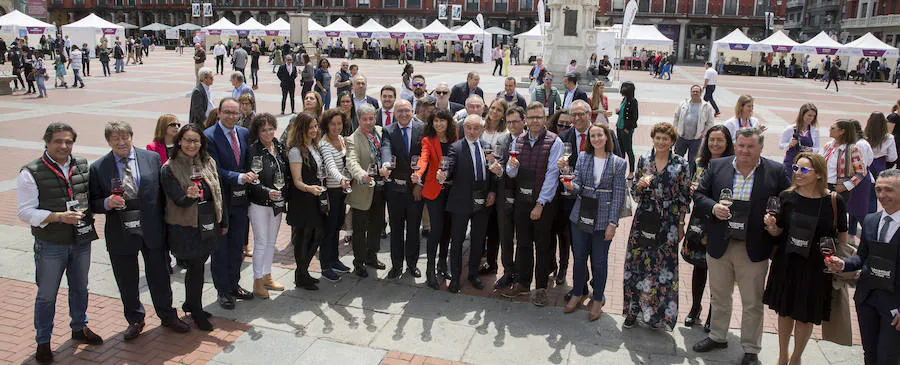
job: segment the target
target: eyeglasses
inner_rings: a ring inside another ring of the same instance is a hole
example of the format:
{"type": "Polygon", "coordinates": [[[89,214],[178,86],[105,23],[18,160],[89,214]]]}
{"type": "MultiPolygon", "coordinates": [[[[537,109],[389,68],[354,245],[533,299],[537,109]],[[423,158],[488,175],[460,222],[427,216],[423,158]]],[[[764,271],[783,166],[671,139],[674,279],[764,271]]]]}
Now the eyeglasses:
{"type": "Polygon", "coordinates": [[[570,113],[570,115],[574,118],[579,118],[583,117],[587,115],[587,113],[581,112],[579,113],[570,113]]]}
{"type": "Polygon", "coordinates": [[[573,126],[570,124],[565,124],[559,123],[558,122],[557,127],[562,128],[570,128],[573,126]]]}
{"type": "Polygon", "coordinates": [[[412,86],[415,87],[420,87],[425,86],[425,83],[414,82],[413,84],[412,82],[412,86]]]}
{"type": "Polygon", "coordinates": [[[507,119],[506,122],[507,124],[514,123],[520,123],[523,121],[520,119],[507,119]]]}
{"type": "Polygon", "coordinates": [[[526,119],[532,121],[542,121],[546,118],[543,116],[527,116],[526,119]]]}
{"type": "Polygon", "coordinates": [[[237,115],[241,113],[237,111],[236,111],[219,111],[219,114],[230,115],[237,115]]]}
{"type": "Polygon", "coordinates": [[[168,124],[168,127],[180,127],[181,125],[181,124],[177,122],[173,122],[168,124]]]}
{"type": "Polygon", "coordinates": [[[798,172],[805,175],[814,170],[810,168],[798,166],[799,165],[794,164],[793,166],[792,164],[792,169],[795,173],[798,172]]]}
{"type": "Polygon", "coordinates": [[[445,95],[449,93],[449,91],[434,91],[435,94],[440,95],[445,95]]]}

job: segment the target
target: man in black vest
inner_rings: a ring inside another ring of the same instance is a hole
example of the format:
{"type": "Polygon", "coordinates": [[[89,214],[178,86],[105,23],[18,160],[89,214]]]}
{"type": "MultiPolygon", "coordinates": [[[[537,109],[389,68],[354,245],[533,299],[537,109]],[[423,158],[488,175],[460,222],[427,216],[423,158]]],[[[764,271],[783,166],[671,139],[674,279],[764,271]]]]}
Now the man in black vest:
{"type": "Polygon", "coordinates": [[[515,140],[512,150],[518,152],[518,157],[511,157],[505,169],[509,177],[515,179],[517,185],[514,210],[517,240],[516,261],[519,282],[512,287],[500,293],[509,298],[530,293],[531,280],[534,275],[536,290],[532,302],[537,306],[546,306],[549,300],[546,288],[553,260],[550,235],[557,199],[554,199],[558,186],[559,170],[557,163],[563,153],[563,143],[554,133],[547,131],[544,126],[546,118],[543,105],[538,102],[531,102],[526,111],[526,123],[529,131],[515,140]]]}
{"type": "Polygon", "coordinates": [[[478,276],[478,267],[482,254],[488,221],[487,208],[494,204],[495,196],[483,146],[484,142],[480,137],[484,129],[484,119],[479,115],[468,115],[463,125],[464,138],[458,140],[451,145],[448,157],[449,166],[446,173],[437,171],[438,182],[452,179],[454,183],[448,197],[446,211],[452,214],[452,223],[450,256],[452,277],[448,290],[453,293],[459,293],[462,273],[462,246],[471,220],[470,247],[468,267],[468,279],[475,289],[481,290],[485,287],[478,276]]]}
{"type": "Polygon", "coordinates": [[[708,236],[707,259],[709,270],[711,301],[711,335],[692,346],[695,352],[704,352],[728,346],[726,339],[732,312],[732,296],[735,281],[740,291],[742,304],[741,343],[745,354],[741,365],[759,364],[758,356],[761,346],[764,311],[762,300],[770,256],[776,239],[764,230],[763,218],[768,198],[779,194],[790,186],[781,163],[760,157],[763,146],[763,132],[757,128],[749,127],[738,130],[735,145],[735,156],[712,160],[694,195],[694,210],[700,212],[710,212],[711,220],[705,227],[708,236]],[[721,194],[724,189],[732,190],[732,200],[722,199],[721,194]]]}
{"type": "Polygon", "coordinates": [[[54,361],[50,343],[54,322],[56,298],[63,273],[67,276],[69,287],[68,299],[73,341],[95,345],[101,345],[104,341],[87,327],[88,275],[91,257],[91,241],[98,238],[93,226],[93,217],[87,211],[89,188],[87,159],[70,155],[77,136],[72,126],[62,123],[52,123],[46,128],[43,138],[46,147],[43,155],[24,166],[19,173],[16,184],[18,206],[17,215],[20,220],[30,225],[32,234],[35,238],[34,244],[37,291],[34,314],[37,348],[35,358],[40,364],[54,361]]]}
{"type": "Polygon", "coordinates": [[[500,243],[500,260],[503,267],[503,274],[495,283],[494,288],[498,290],[508,289],[517,279],[515,263],[515,231],[514,208],[516,186],[515,180],[504,176],[505,167],[509,160],[509,153],[510,147],[518,137],[522,135],[524,130],[525,113],[524,109],[514,106],[509,108],[506,114],[506,126],[509,134],[498,142],[494,153],[499,159],[497,167],[491,165],[491,172],[498,176],[496,188],[498,234],[500,243]]]}
{"type": "Polygon", "coordinates": [[[140,301],[138,261],[137,254],[142,253],[144,260],[145,276],[157,316],[161,319],[162,326],[181,333],[189,331],[190,327],[178,318],[177,311],[172,306],[172,295],[165,249],[165,224],[163,220],[163,199],[159,177],[160,159],[157,153],[132,147],[133,130],[129,124],[119,121],[106,123],[104,135],[112,151],[94,162],[90,168],[90,204],[92,213],[106,214],[105,235],[110,261],[123,304],[126,319],[129,324],[124,333],[124,340],[132,340],[140,335],[144,327],[145,310],[140,301]],[[117,186],[113,186],[114,179],[117,186]]]}
{"type": "Polygon", "coordinates": [[[900,170],[890,169],[882,172],[876,182],[875,191],[884,211],[869,214],[864,220],[860,246],[857,255],[843,260],[833,255],[828,265],[831,270],[837,272],[862,270],[854,295],[866,365],[887,364],[900,364],[900,313],[900,276],[896,275],[897,266],[900,261],[900,236],[896,233],[900,225],[900,170]]]}

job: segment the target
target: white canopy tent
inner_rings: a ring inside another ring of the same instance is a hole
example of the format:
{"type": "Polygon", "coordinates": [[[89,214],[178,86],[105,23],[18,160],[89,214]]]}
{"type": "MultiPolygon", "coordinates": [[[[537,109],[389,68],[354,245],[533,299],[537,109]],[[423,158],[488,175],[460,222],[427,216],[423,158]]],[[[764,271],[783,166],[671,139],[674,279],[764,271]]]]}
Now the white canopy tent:
{"type": "Polygon", "coordinates": [[[747,37],[740,29],[736,29],[724,37],[713,42],[710,53],[710,61],[715,65],[719,53],[724,53],[726,57],[731,56],[735,58],[749,58],[752,62],[751,48],[756,48],[758,43],[747,37]]]}
{"type": "Polygon", "coordinates": [[[181,31],[192,31],[201,30],[202,28],[198,25],[191,23],[185,23],[181,24],[172,28],[181,31]]]}
{"type": "Polygon", "coordinates": [[[489,28],[485,29],[485,31],[491,34],[496,35],[505,36],[509,36],[513,34],[511,31],[502,28],[500,27],[494,26],[489,28]]]}
{"type": "Polygon", "coordinates": [[[10,43],[12,39],[17,37],[22,38],[27,38],[29,44],[38,44],[41,36],[55,33],[56,27],[52,24],[46,23],[21,12],[15,10],[0,17],[0,35],[10,43]]]}
{"type": "Polygon", "coordinates": [[[202,29],[206,34],[211,35],[228,36],[237,34],[237,26],[231,22],[226,18],[223,18],[218,21],[202,29]]]}
{"type": "Polygon", "coordinates": [[[484,64],[490,62],[490,52],[493,47],[492,42],[492,35],[480,27],[473,21],[469,21],[464,25],[453,32],[456,34],[459,41],[480,41],[482,44],[482,60],[484,64]]]}
{"type": "MultiPolygon", "coordinates": [[[[282,18],[279,18],[274,21],[265,27],[267,36],[275,36],[290,37],[290,24],[282,18]]],[[[313,22],[311,18],[309,22],[313,22]]]]}
{"type": "Polygon", "coordinates": [[[255,37],[266,36],[266,27],[253,18],[252,17],[247,20],[241,24],[237,26],[236,30],[239,37],[246,37],[253,36],[255,37]]]}
{"type": "Polygon", "coordinates": [[[324,36],[329,37],[357,37],[356,28],[352,26],[342,19],[338,17],[338,19],[323,28],[324,36]]]}
{"type": "Polygon", "coordinates": [[[309,18],[308,23],[308,35],[311,37],[324,37],[325,35],[323,26],[315,21],[311,18],[309,18]]]}
{"type": "MultiPolygon", "coordinates": [[[[541,41],[542,39],[541,31],[538,24],[534,26],[534,27],[527,31],[513,36],[513,38],[518,39],[524,39],[541,41]]],[[[545,29],[550,27],[550,23],[545,23],[545,29]]]]}
{"type": "Polygon", "coordinates": [[[134,30],[140,28],[136,25],[135,25],[125,22],[120,22],[115,24],[122,26],[127,30],[134,30]]]}
{"type": "Polygon", "coordinates": [[[398,23],[391,27],[387,29],[391,37],[395,39],[423,39],[423,35],[421,31],[410,24],[404,19],[401,19],[398,23]]]}
{"type": "Polygon", "coordinates": [[[370,19],[360,26],[356,28],[356,38],[379,38],[377,39],[391,38],[388,29],[383,26],[373,19],[370,19]]]}
{"type": "Polygon", "coordinates": [[[867,33],[859,38],[846,44],[838,51],[838,55],[841,55],[855,57],[877,57],[898,58],[898,48],[890,46],[880,40],[871,33],[867,33]]]}
{"type": "Polygon", "coordinates": [[[835,55],[844,45],[831,38],[824,30],[814,37],[796,47],[795,52],[807,54],[820,55],[835,55]]]}
{"type": "MultiPolygon", "coordinates": [[[[538,24],[534,26],[534,27],[527,31],[513,36],[513,38],[518,40],[518,44],[521,50],[520,52],[521,60],[529,60],[532,56],[537,57],[541,57],[542,43],[542,35],[538,24]]],[[[550,27],[550,23],[545,23],[545,29],[550,27]]]]}
{"type": "MultiPolygon", "coordinates": [[[[652,48],[664,48],[670,51],[674,42],[663,34],[653,25],[642,25],[632,24],[624,41],[624,45],[628,47],[641,46],[652,48]]],[[[612,31],[617,34],[621,34],[622,24],[616,24],[612,26],[612,31]]]]}
{"type": "Polygon", "coordinates": [[[751,51],[767,52],[796,53],[796,48],[800,46],[800,44],[789,38],[785,32],[781,31],[775,31],[771,36],[757,43],[755,47],[751,47],[751,51]]]}
{"type": "Polygon", "coordinates": [[[429,40],[451,40],[455,41],[459,39],[454,31],[451,30],[442,24],[439,20],[435,19],[434,21],[424,28],[420,29],[424,39],[429,40]]]}
{"type": "Polygon", "coordinates": [[[151,24],[140,28],[140,30],[151,31],[164,31],[173,28],[169,26],[164,24],[158,23],[153,23],[151,24]]]}
{"type": "Polygon", "coordinates": [[[96,44],[100,43],[100,38],[106,35],[109,46],[113,46],[115,39],[124,39],[125,35],[125,29],[121,26],[107,21],[92,13],[78,21],[62,26],[62,32],[69,36],[72,44],[80,44],[87,43],[93,57],[96,44]]]}

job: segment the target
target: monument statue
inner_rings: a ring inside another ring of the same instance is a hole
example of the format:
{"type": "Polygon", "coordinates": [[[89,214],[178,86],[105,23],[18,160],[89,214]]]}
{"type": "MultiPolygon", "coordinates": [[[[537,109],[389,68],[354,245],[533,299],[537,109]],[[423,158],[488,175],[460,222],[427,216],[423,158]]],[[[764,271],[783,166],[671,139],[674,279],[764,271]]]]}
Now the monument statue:
{"type": "Polygon", "coordinates": [[[544,61],[550,71],[559,76],[565,75],[566,68],[573,59],[577,61],[577,67],[576,71],[580,76],[585,74],[586,64],[591,54],[597,49],[597,30],[594,26],[594,18],[599,5],[596,1],[574,0],[549,0],[547,6],[550,10],[550,27],[546,29],[545,38],[544,61]]]}
{"type": "Polygon", "coordinates": [[[297,12],[289,14],[290,34],[290,43],[293,45],[299,45],[304,53],[310,54],[310,60],[314,59],[315,51],[314,53],[315,47],[309,40],[309,31],[308,27],[309,21],[309,14],[303,12],[303,1],[299,2],[297,12]]]}

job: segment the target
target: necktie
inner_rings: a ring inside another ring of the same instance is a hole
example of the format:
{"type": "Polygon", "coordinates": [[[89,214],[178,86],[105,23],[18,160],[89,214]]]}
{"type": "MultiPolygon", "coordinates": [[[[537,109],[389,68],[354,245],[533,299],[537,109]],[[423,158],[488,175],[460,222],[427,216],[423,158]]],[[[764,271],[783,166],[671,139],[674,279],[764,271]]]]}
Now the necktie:
{"type": "Polygon", "coordinates": [[[579,151],[584,151],[585,147],[586,140],[586,136],[585,133],[581,133],[579,134],[580,138],[579,147],[579,151]]]}
{"type": "Polygon", "coordinates": [[[391,124],[391,112],[389,111],[385,111],[386,116],[386,120],[385,121],[384,126],[387,126],[391,124]]]}
{"type": "Polygon", "coordinates": [[[886,215],[883,219],[883,224],[882,228],[879,233],[879,237],[878,237],[880,242],[888,242],[889,240],[888,234],[889,226],[892,221],[891,217],[886,215]]]}
{"type": "Polygon", "coordinates": [[[403,141],[406,148],[407,156],[409,153],[409,144],[408,131],[407,133],[408,127],[403,127],[401,129],[403,141]]]}
{"type": "Polygon", "coordinates": [[[476,181],[483,181],[483,164],[481,156],[480,143],[477,141],[473,143],[475,150],[475,163],[476,177],[476,181]]]}
{"type": "Polygon", "coordinates": [[[229,133],[231,137],[231,148],[235,159],[236,165],[240,165],[240,148],[238,140],[236,136],[236,132],[233,130],[229,133]]]}
{"type": "Polygon", "coordinates": [[[127,157],[120,159],[120,162],[124,165],[123,172],[123,177],[122,182],[124,190],[124,195],[123,193],[125,199],[133,199],[137,197],[137,190],[135,184],[133,173],[131,169],[130,163],[130,159],[127,157]]]}

